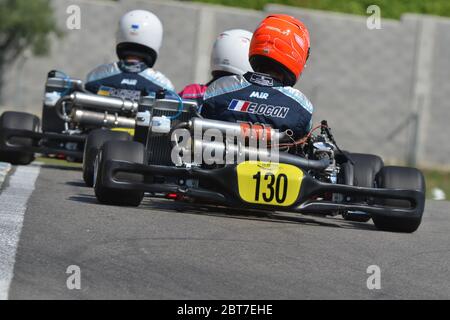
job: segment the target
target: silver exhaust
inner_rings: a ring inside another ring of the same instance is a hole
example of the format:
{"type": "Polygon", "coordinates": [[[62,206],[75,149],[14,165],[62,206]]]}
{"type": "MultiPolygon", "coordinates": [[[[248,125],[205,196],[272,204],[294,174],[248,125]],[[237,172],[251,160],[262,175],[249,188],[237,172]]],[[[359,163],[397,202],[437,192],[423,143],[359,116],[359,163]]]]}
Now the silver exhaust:
{"type": "Polygon", "coordinates": [[[134,129],[136,121],[134,118],[130,118],[119,116],[116,114],[110,114],[106,112],[104,113],[85,110],[74,108],[71,113],[70,117],[72,121],[79,124],[92,126],[103,127],[114,127],[127,128],[134,129]]]}

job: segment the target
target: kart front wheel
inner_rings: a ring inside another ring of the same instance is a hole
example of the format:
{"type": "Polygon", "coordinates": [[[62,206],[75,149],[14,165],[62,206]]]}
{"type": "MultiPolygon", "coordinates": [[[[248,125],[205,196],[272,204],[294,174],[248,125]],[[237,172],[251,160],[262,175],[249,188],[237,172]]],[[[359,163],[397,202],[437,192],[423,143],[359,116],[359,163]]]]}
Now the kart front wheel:
{"type": "MultiPolygon", "coordinates": [[[[380,170],[376,178],[376,183],[378,188],[400,189],[416,190],[425,194],[425,180],[421,171],[417,169],[413,168],[393,166],[386,166],[380,170]]],[[[422,220],[423,209],[419,217],[400,217],[378,216],[373,216],[373,221],[377,229],[385,231],[411,233],[417,230],[422,220]]],[[[405,200],[381,199],[376,199],[375,204],[391,207],[402,207],[406,208],[410,207],[409,202],[405,200]]]]}
{"type": "MultiPolygon", "coordinates": [[[[107,187],[103,185],[103,171],[106,161],[111,160],[127,161],[133,163],[143,164],[145,157],[145,147],[140,143],[132,141],[106,141],[100,149],[95,161],[95,167],[94,186],[95,194],[99,202],[104,204],[124,206],[139,206],[144,196],[144,192],[132,190],[119,190],[107,187]]],[[[122,179],[135,182],[142,182],[141,177],[131,174],[123,173],[119,173],[122,179]]]]}
{"type": "MultiPolygon", "coordinates": [[[[40,122],[37,116],[27,113],[22,112],[6,111],[0,117],[0,129],[17,129],[37,132],[39,128],[40,122]]],[[[13,137],[7,141],[0,141],[0,161],[8,162],[15,165],[26,165],[30,163],[34,160],[34,152],[13,151],[1,150],[1,147],[7,144],[16,144],[22,146],[32,146],[33,142],[32,138],[22,137],[13,137]]]]}
{"type": "Polygon", "coordinates": [[[83,179],[88,187],[93,187],[94,167],[94,162],[97,155],[99,151],[103,144],[107,141],[131,141],[131,136],[127,132],[113,131],[106,129],[96,129],[91,131],[87,137],[84,148],[83,157],[83,179]]]}

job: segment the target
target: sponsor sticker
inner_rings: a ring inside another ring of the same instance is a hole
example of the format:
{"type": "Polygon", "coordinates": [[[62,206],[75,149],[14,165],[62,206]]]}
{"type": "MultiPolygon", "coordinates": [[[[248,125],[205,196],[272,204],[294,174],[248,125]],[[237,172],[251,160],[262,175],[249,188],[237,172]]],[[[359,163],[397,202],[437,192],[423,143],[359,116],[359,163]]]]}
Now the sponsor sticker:
{"type": "Polygon", "coordinates": [[[257,73],[253,73],[250,79],[251,82],[264,86],[273,86],[273,79],[270,77],[266,75],[257,73]]]}
{"type": "Polygon", "coordinates": [[[260,104],[252,102],[241,100],[233,99],[228,106],[228,110],[240,112],[244,112],[252,114],[262,115],[270,117],[282,118],[286,118],[289,111],[289,107],[276,106],[265,104],[260,104]]]}
{"type": "Polygon", "coordinates": [[[114,88],[105,86],[101,86],[96,94],[104,96],[116,97],[124,99],[130,99],[135,101],[139,100],[141,96],[141,92],[139,90],[119,89],[114,88]]]}
{"type": "Polygon", "coordinates": [[[301,186],[304,175],[303,171],[297,167],[288,164],[257,161],[247,161],[237,165],[237,172],[238,188],[239,194],[242,200],[249,203],[253,203],[278,206],[289,206],[295,203],[301,190],[301,186]]]}
{"type": "Polygon", "coordinates": [[[137,35],[138,34],[139,26],[138,24],[132,24],[130,29],[130,33],[133,35],[137,35]]]}

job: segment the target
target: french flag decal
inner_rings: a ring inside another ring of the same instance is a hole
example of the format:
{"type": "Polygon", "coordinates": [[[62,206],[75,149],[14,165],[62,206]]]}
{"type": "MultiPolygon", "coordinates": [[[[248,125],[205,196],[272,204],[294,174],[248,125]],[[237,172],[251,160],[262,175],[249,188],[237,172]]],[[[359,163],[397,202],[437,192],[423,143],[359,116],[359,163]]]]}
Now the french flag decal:
{"type": "Polygon", "coordinates": [[[231,110],[235,111],[246,112],[248,108],[252,103],[251,102],[239,100],[233,99],[229,105],[228,109],[231,110]]]}

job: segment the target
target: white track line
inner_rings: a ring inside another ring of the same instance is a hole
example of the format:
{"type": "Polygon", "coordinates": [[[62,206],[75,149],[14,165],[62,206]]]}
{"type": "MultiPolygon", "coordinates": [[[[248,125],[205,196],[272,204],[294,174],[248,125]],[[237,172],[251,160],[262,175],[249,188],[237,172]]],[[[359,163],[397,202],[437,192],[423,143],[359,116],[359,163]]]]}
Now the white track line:
{"type": "Polygon", "coordinates": [[[0,189],[4,181],[5,180],[8,173],[11,169],[11,165],[9,163],[1,162],[0,163],[0,189]]]}
{"type": "Polygon", "coordinates": [[[0,194],[0,300],[7,300],[9,288],[12,281],[17,248],[23,223],[24,215],[27,208],[27,203],[35,187],[35,182],[39,174],[40,166],[32,163],[31,165],[18,167],[9,180],[9,184],[0,194]]]}

